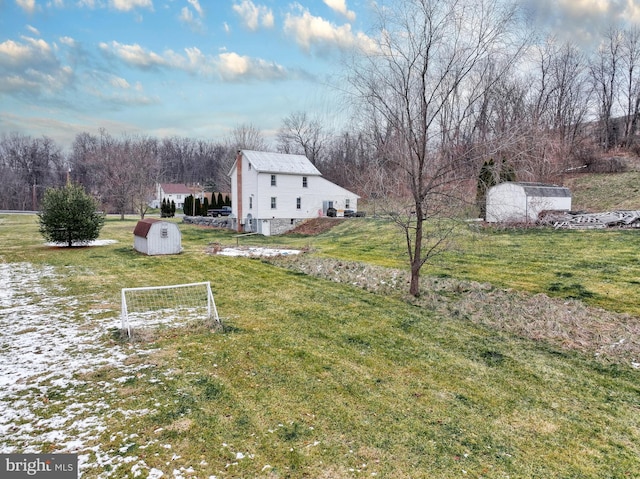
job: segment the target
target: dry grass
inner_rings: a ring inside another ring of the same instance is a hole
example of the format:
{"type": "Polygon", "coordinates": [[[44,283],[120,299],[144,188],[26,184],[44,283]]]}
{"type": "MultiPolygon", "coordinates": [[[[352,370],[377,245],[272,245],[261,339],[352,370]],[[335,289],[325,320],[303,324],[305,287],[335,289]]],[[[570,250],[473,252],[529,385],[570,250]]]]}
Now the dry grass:
{"type": "Polygon", "coordinates": [[[409,279],[407,271],[375,266],[363,263],[300,255],[296,257],[280,257],[268,260],[273,264],[340,283],[347,283],[374,292],[388,295],[401,296],[417,305],[437,311],[449,317],[470,321],[538,341],[544,341],[561,348],[578,351],[595,357],[602,361],[625,364],[640,368],[640,318],[587,306],[579,300],[549,298],[545,293],[532,295],[513,290],[496,289],[489,284],[448,278],[422,277],[421,298],[413,298],[406,295],[409,279]]]}

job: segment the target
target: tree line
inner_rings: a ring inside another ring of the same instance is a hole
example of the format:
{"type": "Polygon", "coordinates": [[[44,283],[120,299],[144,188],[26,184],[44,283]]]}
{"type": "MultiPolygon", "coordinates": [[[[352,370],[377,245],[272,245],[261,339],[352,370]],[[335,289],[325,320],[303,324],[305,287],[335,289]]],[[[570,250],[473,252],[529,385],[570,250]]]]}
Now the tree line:
{"type": "MultiPolygon", "coordinates": [[[[617,162],[601,160],[610,150],[623,149],[638,153],[637,133],[640,116],[640,29],[609,29],[603,36],[601,45],[589,56],[576,45],[550,37],[535,46],[528,40],[497,48],[476,64],[465,80],[473,80],[473,98],[463,98],[462,84],[444,75],[439,80],[452,82],[445,101],[429,104],[435,114],[428,121],[434,134],[422,142],[447,144],[447,156],[455,158],[458,176],[476,179],[484,163],[491,158],[498,162],[508,162],[519,180],[557,182],[568,169],[584,166],[591,170],[610,171],[621,167],[617,162]]],[[[357,102],[373,92],[366,89],[393,91],[394,86],[388,83],[396,61],[394,50],[409,52],[407,45],[381,45],[392,62],[379,71],[380,65],[364,65],[374,57],[360,56],[345,73],[359,111],[347,129],[337,132],[328,128],[321,117],[302,111],[292,113],[283,119],[273,145],[268,143],[262,133],[252,125],[239,125],[228,137],[219,141],[177,137],[158,138],[126,134],[116,137],[105,131],[78,134],[67,154],[53,139],[13,133],[0,135],[0,178],[4,187],[0,192],[0,209],[36,210],[47,187],[62,185],[69,178],[83,185],[110,213],[144,213],[155,182],[202,184],[209,191],[230,191],[227,173],[239,147],[305,154],[326,178],[365,196],[385,196],[390,192],[408,194],[410,184],[388,152],[398,149],[398,133],[383,110],[357,102]],[[368,83],[375,73],[383,80],[374,87],[368,83]]],[[[462,58],[453,57],[447,73],[464,66],[462,58]]],[[[415,36],[419,30],[406,19],[403,28],[415,36]]],[[[424,90],[433,93],[445,86],[424,84],[424,90]]],[[[432,2],[399,2],[405,5],[434,3],[432,2]]]]}

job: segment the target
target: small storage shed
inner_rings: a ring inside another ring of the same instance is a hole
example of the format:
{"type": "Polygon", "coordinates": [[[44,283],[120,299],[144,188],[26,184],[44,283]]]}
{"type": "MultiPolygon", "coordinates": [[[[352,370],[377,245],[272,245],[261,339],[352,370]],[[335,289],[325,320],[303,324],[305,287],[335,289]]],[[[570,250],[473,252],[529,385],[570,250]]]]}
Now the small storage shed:
{"type": "Polygon", "coordinates": [[[134,249],[139,252],[149,255],[178,254],[182,251],[181,242],[181,234],[177,225],[173,223],[157,219],[143,219],[138,222],[134,230],[134,249]]]}
{"type": "Polygon", "coordinates": [[[506,182],[494,186],[488,190],[486,197],[486,222],[536,222],[541,211],[571,211],[571,192],[567,187],[538,183],[512,182],[506,182]]]}

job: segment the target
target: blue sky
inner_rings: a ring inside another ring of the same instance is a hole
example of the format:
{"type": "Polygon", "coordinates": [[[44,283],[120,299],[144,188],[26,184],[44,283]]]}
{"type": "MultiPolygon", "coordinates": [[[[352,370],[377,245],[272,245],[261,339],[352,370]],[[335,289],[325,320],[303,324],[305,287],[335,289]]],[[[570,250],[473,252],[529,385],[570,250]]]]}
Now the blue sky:
{"type": "MultiPolygon", "coordinates": [[[[0,0],[0,133],[19,132],[36,137],[46,134],[66,149],[78,132],[97,133],[101,127],[113,135],[124,133],[161,137],[174,135],[218,141],[240,124],[253,124],[270,140],[284,117],[301,110],[320,117],[331,127],[343,117],[341,96],[332,88],[341,69],[341,55],[356,45],[366,43],[371,35],[370,0],[308,0],[290,1],[268,0],[0,0]]],[[[532,22],[551,27],[575,41],[587,43],[606,23],[619,18],[638,19],[640,8],[635,0],[523,0],[531,13],[532,22]]]]}
{"type": "Polygon", "coordinates": [[[249,123],[263,130],[268,137],[276,130],[284,117],[296,111],[318,111],[324,113],[335,110],[337,94],[327,86],[340,68],[340,54],[365,38],[359,12],[342,0],[321,0],[299,3],[268,0],[258,3],[250,1],[160,0],[0,0],[0,133],[17,131],[36,136],[43,134],[69,144],[79,131],[97,132],[102,126],[113,135],[123,132],[161,137],[175,135],[217,140],[239,125],[249,123]]]}

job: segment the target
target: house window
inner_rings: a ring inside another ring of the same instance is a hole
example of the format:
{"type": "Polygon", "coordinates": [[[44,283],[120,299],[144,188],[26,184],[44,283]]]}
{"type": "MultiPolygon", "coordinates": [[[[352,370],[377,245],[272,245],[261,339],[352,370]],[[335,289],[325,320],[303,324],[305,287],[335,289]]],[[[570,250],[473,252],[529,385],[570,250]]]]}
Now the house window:
{"type": "Polygon", "coordinates": [[[305,176],[303,176],[302,179],[302,185],[304,188],[308,187],[308,178],[305,176]]]}
{"type": "Polygon", "coordinates": [[[252,209],[253,205],[253,198],[251,195],[249,198],[249,209],[252,209]]]}
{"type": "Polygon", "coordinates": [[[248,170],[251,170],[252,168],[252,166],[250,162],[248,164],[248,170]]]}
{"type": "Polygon", "coordinates": [[[301,208],[301,197],[297,197],[296,200],[296,207],[299,211],[301,208]]]}
{"type": "Polygon", "coordinates": [[[161,230],[161,238],[168,238],[168,228],[166,227],[162,227],[161,230]]]}
{"type": "Polygon", "coordinates": [[[350,199],[346,199],[345,202],[345,209],[349,209],[350,207],[350,199]]]}
{"type": "Polygon", "coordinates": [[[181,200],[182,199],[182,195],[177,195],[177,200],[181,200]]]}
{"type": "Polygon", "coordinates": [[[277,203],[276,197],[271,197],[271,209],[276,209],[277,203]]]}
{"type": "Polygon", "coordinates": [[[271,175],[271,186],[276,186],[276,175],[271,175]]]}

